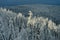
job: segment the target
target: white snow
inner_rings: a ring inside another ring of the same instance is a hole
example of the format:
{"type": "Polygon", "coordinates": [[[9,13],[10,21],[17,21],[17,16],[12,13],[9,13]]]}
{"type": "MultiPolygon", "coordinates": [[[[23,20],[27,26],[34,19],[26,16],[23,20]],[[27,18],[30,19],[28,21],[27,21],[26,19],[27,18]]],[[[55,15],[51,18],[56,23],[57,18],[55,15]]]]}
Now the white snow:
{"type": "Polygon", "coordinates": [[[12,11],[1,8],[0,9],[0,40],[60,40],[60,24],[58,25],[55,24],[52,20],[48,20],[48,18],[40,17],[39,17],[34,16],[33,18],[34,13],[33,15],[32,11],[29,11],[29,15],[30,16],[26,17],[23,15],[21,14],[23,13],[17,13],[19,14],[12,12],[12,11]]]}

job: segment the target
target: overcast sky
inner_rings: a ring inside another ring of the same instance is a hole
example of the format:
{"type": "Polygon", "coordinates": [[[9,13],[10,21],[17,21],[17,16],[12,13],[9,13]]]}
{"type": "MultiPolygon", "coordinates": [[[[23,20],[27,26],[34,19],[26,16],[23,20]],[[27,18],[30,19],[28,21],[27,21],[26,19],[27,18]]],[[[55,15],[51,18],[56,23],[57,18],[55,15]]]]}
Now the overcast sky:
{"type": "Polygon", "coordinates": [[[29,4],[45,4],[56,5],[60,5],[60,0],[0,0],[0,6],[7,6],[5,5],[9,6],[10,4],[10,6],[14,5],[18,5],[29,4]]]}

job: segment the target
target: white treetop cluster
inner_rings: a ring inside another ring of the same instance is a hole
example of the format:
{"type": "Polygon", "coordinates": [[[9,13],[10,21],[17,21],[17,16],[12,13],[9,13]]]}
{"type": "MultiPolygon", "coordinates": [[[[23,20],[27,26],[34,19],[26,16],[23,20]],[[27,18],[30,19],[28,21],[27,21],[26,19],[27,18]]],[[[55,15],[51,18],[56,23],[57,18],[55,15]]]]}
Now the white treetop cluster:
{"type": "Polygon", "coordinates": [[[26,17],[23,15],[21,14],[23,13],[16,13],[9,10],[8,10],[1,8],[0,9],[0,40],[60,40],[60,24],[58,25],[56,25],[53,21],[48,19],[49,18],[39,17],[33,16],[33,15],[32,11],[29,11],[29,15],[30,16],[26,17]]]}

